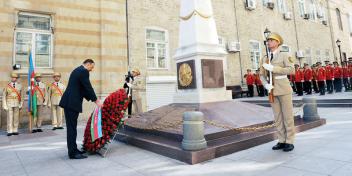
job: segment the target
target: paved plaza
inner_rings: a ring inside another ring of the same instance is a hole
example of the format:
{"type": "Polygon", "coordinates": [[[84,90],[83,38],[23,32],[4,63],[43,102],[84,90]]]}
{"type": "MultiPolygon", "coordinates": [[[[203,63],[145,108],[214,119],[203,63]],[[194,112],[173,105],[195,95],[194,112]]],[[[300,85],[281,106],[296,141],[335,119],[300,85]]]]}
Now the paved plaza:
{"type": "MultiPolygon", "coordinates": [[[[6,137],[3,132],[0,137],[0,175],[13,176],[18,176],[31,175],[35,176],[76,175],[88,175],[147,176],[154,176],[158,175],[173,176],[205,175],[214,176],[230,175],[237,176],[352,176],[352,108],[320,108],[319,112],[322,117],[327,119],[327,125],[298,134],[296,138],[295,149],[293,152],[287,153],[280,151],[272,151],[271,148],[276,142],[271,142],[246,150],[199,164],[194,165],[190,165],[131,146],[118,142],[113,142],[111,153],[105,158],[95,155],[83,160],[72,160],[68,159],[66,148],[66,130],[57,131],[50,131],[51,126],[46,126],[45,132],[40,134],[22,134],[18,136],[6,137]]],[[[84,127],[84,123],[81,123],[79,127],[78,141],[81,145],[84,127]]]]}

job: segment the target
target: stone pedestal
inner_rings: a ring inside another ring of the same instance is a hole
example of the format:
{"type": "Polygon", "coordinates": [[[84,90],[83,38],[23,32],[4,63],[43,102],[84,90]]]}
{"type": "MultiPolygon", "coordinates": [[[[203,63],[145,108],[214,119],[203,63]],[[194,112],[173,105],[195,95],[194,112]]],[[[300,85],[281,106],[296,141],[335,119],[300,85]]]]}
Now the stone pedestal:
{"type": "Polygon", "coordinates": [[[302,100],[304,104],[303,111],[303,119],[306,121],[310,121],[319,120],[320,118],[320,116],[318,114],[317,107],[317,103],[315,98],[303,98],[302,100]]]}
{"type": "Polygon", "coordinates": [[[203,149],[207,147],[207,145],[206,141],[204,137],[204,124],[203,120],[204,120],[202,112],[197,112],[193,111],[195,112],[185,112],[183,118],[183,133],[182,148],[185,150],[193,150],[191,151],[199,150],[203,149]]]}
{"type": "Polygon", "coordinates": [[[177,65],[178,89],[174,97],[174,103],[205,103],[231,100],[232,98],[231,91],[227,91],[225,87],[224,67],[226,59],[226,55],[225,48],[219,44],[215,21],[213,15],[212,5],[210,0],[182,0],[181,2],[180,19],[179,46],[174,57],[177,65]]]}

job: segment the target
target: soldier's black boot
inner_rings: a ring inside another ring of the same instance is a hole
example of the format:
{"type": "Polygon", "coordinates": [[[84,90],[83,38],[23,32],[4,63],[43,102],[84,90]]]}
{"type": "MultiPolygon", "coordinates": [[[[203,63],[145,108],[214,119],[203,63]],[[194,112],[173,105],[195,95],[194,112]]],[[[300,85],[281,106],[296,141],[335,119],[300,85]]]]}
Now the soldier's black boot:
{"type": "Polygon", "coordinates": [[[288,152],[293,150],[294,149],[294,145],[292,144],[286,144],[284,148],[283,149],[284,152],[288,152]]]}
{"type": "Polygon", "coordinates": [[[14,134],[12,133],[7,133],[7,136],[12,136],[14,134]]]}
{"type": "Polygon", "coordinates": [[[286,144],[284,143],[279,143],[281,142],[277,143],[274,147],[273,145],[272,150],[277,150],[284,149],[286,144]]]}

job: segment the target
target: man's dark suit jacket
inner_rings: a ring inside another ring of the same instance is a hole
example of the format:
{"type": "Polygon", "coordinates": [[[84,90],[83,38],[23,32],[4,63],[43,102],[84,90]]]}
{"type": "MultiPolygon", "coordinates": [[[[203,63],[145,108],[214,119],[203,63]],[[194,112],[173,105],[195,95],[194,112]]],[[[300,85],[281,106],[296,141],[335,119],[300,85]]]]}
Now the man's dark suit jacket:
{"type": "Polygon", "coordinates": [[[84,98],[88,101],[93,101],[93,102],[97,100],[97,98],[90,82],[89,77],[89,71],[82,66],[80,66],[75,69],[71,73],[67,87],[63,95],[59,104],[59,106],[65,109],[70,109],[70,110],[78,112],[82,112],[82,108],[83,98],[84,98]]]}

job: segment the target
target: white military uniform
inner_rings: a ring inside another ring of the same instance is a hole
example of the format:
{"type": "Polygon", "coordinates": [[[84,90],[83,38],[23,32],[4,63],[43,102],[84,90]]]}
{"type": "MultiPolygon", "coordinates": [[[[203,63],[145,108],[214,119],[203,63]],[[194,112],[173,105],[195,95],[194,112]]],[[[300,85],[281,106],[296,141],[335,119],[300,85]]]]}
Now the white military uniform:
{"type": "Polygon", "coordinates": [[[3,91],[3,95],[2,102],[3,109],[7,111],[7,132],[10,133],[17,133],[18,131],[19,120],[20,112],[19,112],[22,107],[23,103],[23,92],[21,84],[16,82],[10,82],[7,86],[3,91]]]}
{"type": "Polygon", "coordinates": [[[41,82],[35,82],[34,90],[35,90],[37,97],[37,115],[38,116],[34,117],[33,129],[38,128],[36,129],[40,129],[42,125],[42,122],[43,118],[41,114],[41,111],[42,113],[44,109],[43,107],[47,105],[47,87],[44,83],[40,81],[41,82]]]}
{"type": "Polygon", "coordinates": [[[51,109],[52,115],[52,125],[54,128],[61,127],[62,127],[63,123],[63,110],[59,105],[60,101],[65,90],[65,85],[60,82],[54,82],[49,86],[48,93],[48,105],[51,109]]]}

